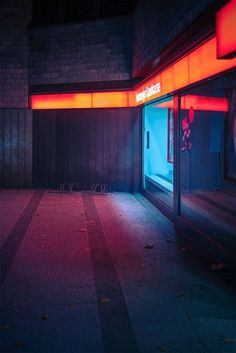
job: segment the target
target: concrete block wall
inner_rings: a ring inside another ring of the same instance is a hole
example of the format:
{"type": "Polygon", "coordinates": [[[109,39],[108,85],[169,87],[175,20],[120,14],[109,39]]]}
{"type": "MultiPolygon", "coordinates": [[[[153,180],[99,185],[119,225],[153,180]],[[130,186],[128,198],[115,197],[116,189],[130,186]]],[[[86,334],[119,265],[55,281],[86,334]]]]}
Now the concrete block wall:
{"type": "Polygon", "coordinates": [[[160,54],[160,53],[169,43],[189,26],[206,8],[206,7],[215,0],[140,0],[139,4],[134,14],[133,22],[134,24],[133,56],[132,65],[132,76],[136,77],[139,71],[160,54]]]}
{"type": "Polygon", "coordinates": [[[31,0],[1,0],[0,3],[0,108],[26,108],[28,105],[28,38],[27,27],[31,17],[31,0]]]}
{"type": "Polygon", "coordinates": [[[114,18],[94,21],[89,21],[71,24],[33,28],[29,31],[29,81],[31,85],[82,82],[88,82],[122,80],[128,80],[131,76],[132,25],[131,17],[127,16],[122,16],[114,18]]]}

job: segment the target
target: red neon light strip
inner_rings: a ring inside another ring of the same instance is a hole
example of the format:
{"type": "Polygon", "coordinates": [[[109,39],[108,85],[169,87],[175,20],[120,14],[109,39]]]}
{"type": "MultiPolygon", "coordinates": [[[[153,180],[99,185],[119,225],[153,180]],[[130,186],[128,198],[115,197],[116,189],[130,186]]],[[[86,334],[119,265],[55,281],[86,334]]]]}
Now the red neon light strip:
{"type": "Polygon", "coordinates": [[[227,58],[236,56],[236,32],[235,28],[236,22],[236,0],[231,0],[220,10],[218,12],[216,18],[216,23],[217,45],[217,58],[227,58]]]}
{"type": "MultiPolygon", "coordinates": [[[[191,95],[188,95],[181,97],[181,109],[190,109],[191,106],[194,110],[215,111],[227,112],[228,110],[228,100],[225,98],[212,97],[202,96],[191,95]]],[[[153,107],[158,108],[174,108],[174,99],[158,104],[157,104],[153,107]]]]}
{"type": "Polygon", "coordinates": [[[194,50],[183,58],[150,80],[138,87],[135,91],[136,95],[144,92],[146,88],[161,82],[161,91],[151,97],[147,97],[136,104],[139,105],[171,92],[202,80],[232,68],[236,67],[236,58],[227,60],[223,59],[216,59],[216,36],[194,50]]]}
{"type": "Polygon", "coordinates": [[[91,94],[86,94],[80,93],[82,94],[59,94],[37,95],[33,95],[31,98],[31,105],[32,109],[55,109],[86,108],[90,108],[92,103],[92,99],[91,94]]]}
{"type": "Polygon", "coordinates": [[[134,106],[134,91],[124,91],[120,92],[110,92],[88,93],[60,94],[36,95],[31,96],[31,106],[33,110],[42,109],[67,109],[90,108],[100,108],[123,107],[130,107],[134,106]]]}
{"type": "Polygon", "coordinates": [[[81,93],[67,94],[32,95],[31,105],[32,109],[41,109],[96,108],[127,107],[137,106],[169,93],[217,74],[229,69],[236,67],[236,58],[232,59],[216,59],[216,36],[194,50],[174,64],[151,79],[147,81],[132,91],[110,92],[81,93]],[[143,96],[143,99],[138,102],[136,100],[137,95],[145,93],[147,88],[159,84],[160,82],[160,90],[155,92],[149,96],[143,96]]]}

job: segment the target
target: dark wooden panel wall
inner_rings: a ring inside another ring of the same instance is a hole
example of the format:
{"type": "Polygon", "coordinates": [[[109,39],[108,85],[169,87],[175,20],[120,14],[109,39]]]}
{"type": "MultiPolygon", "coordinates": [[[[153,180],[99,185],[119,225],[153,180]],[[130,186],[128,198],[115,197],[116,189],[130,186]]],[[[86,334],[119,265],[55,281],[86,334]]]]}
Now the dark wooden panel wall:
{"type": "Polygon", "coordinates": [[[141,179],[141,112],[140,108],[122,108],[118,109],[94,109],[34,111],[33,116],[33,135],[34,139],[33,148],[33,178],[35,187],[41,187],[54,188],[58,187],[61,182],[79,182],[82,189],[89,189],[93,183],[107,183],[111,185],[112,190],[123,191],[134,191],[139,190],[141,179]]]}
{"type": "Polygon", "coordinates": [[[27,188],[32,187],[32,111],[25,109],[0,109],[0,188],[27,188]]]}

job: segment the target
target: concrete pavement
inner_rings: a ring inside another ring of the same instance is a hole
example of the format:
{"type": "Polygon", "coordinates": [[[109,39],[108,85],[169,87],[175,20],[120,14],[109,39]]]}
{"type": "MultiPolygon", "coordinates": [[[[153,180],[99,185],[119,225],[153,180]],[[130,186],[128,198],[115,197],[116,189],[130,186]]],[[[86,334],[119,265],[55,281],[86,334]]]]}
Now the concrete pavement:
{"type": "Polygon", "coordinates": [[[12,191],[1,190],[0,195],[0,230],[2,239],[1,256],[1,296],[0,300],[1,316],[0,330],[1,338],[1,352],[64,353],[152,353],[157,352],[180,353],[236,353],[236,302],[234,290],[209,268],[191,257],[191,249],[186,248],[178,243],[172,223],[144,198],[140,194],[112,193],[106,196],[99,195],[93,196],[86,193],[61,194],[44,191],[12,191]]]}

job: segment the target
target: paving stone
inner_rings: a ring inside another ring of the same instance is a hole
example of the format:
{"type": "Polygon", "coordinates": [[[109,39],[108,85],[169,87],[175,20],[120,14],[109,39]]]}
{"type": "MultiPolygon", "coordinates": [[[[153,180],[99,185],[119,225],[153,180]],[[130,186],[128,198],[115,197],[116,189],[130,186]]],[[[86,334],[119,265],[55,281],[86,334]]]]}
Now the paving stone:
{"type": "MultiPolygon", "coordinates": [[[[175,234],[171,222],[139,195],[114,193],[105,198],[94,197],[89,199],[96,207],[84,212],[81,193],[75,193],[69,199],[66,195],[46,194],[41,200],[36,212],[27,229],[1,287],[1,321],[0,326],[1,348],[4,353],[20,352],[25,353],[75,353],[151,353],[155,352],[186,353],[230,353],[234,351],[236,304],[234,292],[227,284],[219,280],[194,260],[186,259],[175,240],[175,234]],[[96,220],[96,232],[85,223],[90,219],[96,220]],[[78,240],[78,228],[87,228],[87,232],[81,233],[78,240]],[[144,248],[146,244],[151,244],[151,249],[144,248]],[[166,236],[174,241],[168,243],[166,236]],[[44,244],[43,251],[37,247],[44,244]]],[[[86,194],[83,201],[87,202],[86,194]]]]}
{"type": "Polygon", "coordinates": [[[200,317],[191,319],[191,323],[194,328],[196,332],[204,343],[209,353],[221,352],[226,353],[234,353],[236,350],[236,315],[235,318],[230,320],[229,319],[219,318],[200,317]]]}
{"type": "Polygon", "coordinates": [[[141,352],[145,352],[154,353],[158,352],[179,353],[207,353],[208,351],[204,347],[201,341],[197,336],[188,321],[177,321],[173,320],[169,322],[163,321],[157,322],[154,324],[134,324],[134,329],[139,345],[141,352]]]}

